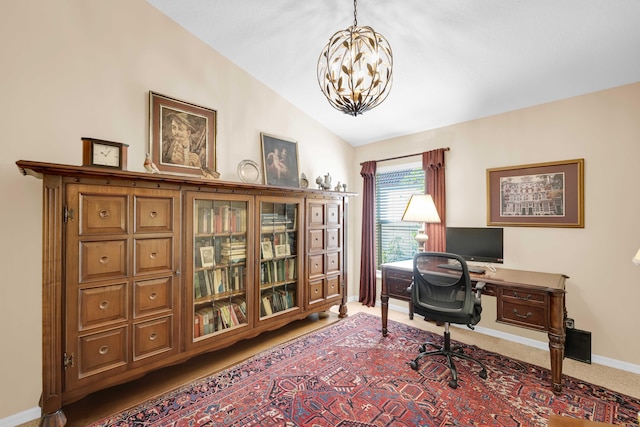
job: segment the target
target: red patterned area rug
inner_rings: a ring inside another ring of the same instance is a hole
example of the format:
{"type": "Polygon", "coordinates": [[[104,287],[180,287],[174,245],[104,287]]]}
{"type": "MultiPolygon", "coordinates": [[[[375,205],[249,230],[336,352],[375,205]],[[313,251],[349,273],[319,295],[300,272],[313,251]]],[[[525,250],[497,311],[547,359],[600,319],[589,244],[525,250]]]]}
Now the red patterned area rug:
{"type": "Polygon", "coordinates": [[[640,400],[566,376],[563,377],[564,393],[558,397],[550,391],[550,371],[472,346],[464,346],[464,351],[484,360],[489,377],[483,381],[477,374],[477,366],[459,361],[459,386],[455,390],[448,387],[449,373],[441,356],[423,360],[417,373],[406,363],[414,357],[420,344],[426,340],[441,341],[440,336],[390,320],[389,337],[382,337],[380,317],[358,313],[327,327],[261,353],[240,364],[119,414],[113,415],[96,423],[92,427],[123,426],[301,426],[334,427],[396,426],[547,426],[550,413],[628,426],[636,426],[640,400]]]}

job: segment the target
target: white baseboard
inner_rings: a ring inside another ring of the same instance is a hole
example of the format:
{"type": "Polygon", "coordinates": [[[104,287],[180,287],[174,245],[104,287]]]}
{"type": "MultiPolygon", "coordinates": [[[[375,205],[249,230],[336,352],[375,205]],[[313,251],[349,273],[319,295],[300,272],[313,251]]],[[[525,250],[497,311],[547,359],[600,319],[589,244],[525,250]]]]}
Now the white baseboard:
{"type": "Polygon", "coordinates": [[[41,416],[41,411],[40,407],[35,407],[21,412],[2,419],[0,419],[0,427],[13,427],[35,420],[39,419],[41,416]]]}

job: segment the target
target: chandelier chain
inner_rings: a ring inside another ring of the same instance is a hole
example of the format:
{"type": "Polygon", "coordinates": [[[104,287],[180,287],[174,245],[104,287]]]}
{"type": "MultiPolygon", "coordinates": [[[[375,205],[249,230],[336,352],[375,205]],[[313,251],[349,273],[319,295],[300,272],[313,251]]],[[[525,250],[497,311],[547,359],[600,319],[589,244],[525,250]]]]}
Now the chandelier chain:
{"type": "Polygon", "coordinates": [[[357,27],[357,0],[354,0],[354,27],[357,27]]]}

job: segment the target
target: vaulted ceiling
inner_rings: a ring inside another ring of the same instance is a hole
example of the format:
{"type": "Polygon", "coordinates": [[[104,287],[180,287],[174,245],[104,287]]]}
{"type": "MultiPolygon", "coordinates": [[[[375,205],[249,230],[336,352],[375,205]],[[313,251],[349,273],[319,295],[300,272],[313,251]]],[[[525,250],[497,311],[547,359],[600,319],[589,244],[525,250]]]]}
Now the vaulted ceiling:
{"type": "Polygon", "coordinates": [[[316,75],[318,56],[332,34],[354,24],[353,1],[343,0],[146,0],[151,4],[224,56],[352,145],[356,146],[622,85],[640,81],[640,0],[360,0],[357,5],[357,24],[371,26],[388,40],[394,55],[394,82],[388,98],[376,108],[357,117],[348,116],[331,107],[320,90],[316,75]]]}

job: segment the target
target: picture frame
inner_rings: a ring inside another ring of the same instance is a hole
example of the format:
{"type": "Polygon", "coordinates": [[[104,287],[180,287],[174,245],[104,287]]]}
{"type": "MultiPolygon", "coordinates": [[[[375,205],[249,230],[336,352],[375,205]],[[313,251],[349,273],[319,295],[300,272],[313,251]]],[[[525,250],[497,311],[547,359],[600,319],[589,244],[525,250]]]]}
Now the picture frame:
{"type": "Polygon", "coordinates": [[[289,246],[285,244],[281,244],[279,245],[275,245],[275,256],[278,257],[284,257],[288,255],[290,255],[290,249],[288,254],[287,252],[287,246],[289,246]]]}
{"type": "Polygon", "coordinates": [[[275,136],[264,133],[261,133],[261,141],[263,160],[263,166],[265,181],[267,185],[299,188],[299,168],[297,142],[293,140],[275,136]]]}
{"type": "Polygon", "coordinates": [[[150,139],[149,154],[160,172],[174,174],[194,175],[203,176],[203,169],[209,174],[215,175],[217,159],[216,154],[216,128],[217,114],[215,110],[182,101],[157,93],[149,91],[150,139]]]}
{"type": "Polygon", "coordinates": [[[571,227],[584,229],[584,159],[569,160],[496,168],[486,169],[487,189],[487,225],[495,226],[571,227]]]}
{"type": "Polygon", "coordinates": [[[215,266],[215,254],[213,246],[201,246],[200,249],[201,261],[202,267],[211,267],[215,266]]]}
{"type": "Polygon", "coordinates": [[[274,257],[272,245],[270,241],[263,241],[262,243],[261,241],[262,259],[265,260],[270,260],[274,257]]]}

